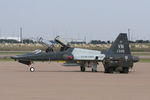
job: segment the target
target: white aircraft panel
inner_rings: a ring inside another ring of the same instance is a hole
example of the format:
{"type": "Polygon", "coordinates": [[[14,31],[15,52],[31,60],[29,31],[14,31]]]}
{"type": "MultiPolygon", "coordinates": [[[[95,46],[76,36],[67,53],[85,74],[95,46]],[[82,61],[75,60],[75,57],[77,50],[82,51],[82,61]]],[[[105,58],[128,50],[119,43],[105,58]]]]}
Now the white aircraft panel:
{"type": "Polygon", "coordinates": [[[73,57],[74,55],[74,60],[95,60],[96,56],[98,56],[98,60],[103,60],[105,56],[104,54],[101,54],[101,51],[94,50],[90,50],[78,48],[75,48],[72,53],[73,57]]]}

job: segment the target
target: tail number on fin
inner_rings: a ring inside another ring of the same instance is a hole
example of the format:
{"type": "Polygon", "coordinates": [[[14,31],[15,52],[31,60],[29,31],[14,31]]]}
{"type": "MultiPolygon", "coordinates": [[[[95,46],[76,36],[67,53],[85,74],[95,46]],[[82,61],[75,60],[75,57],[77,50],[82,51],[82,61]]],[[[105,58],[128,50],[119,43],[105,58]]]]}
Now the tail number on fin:
{"type": "Polygon", "coordinates": [[[123,44],[118,44],[117,54],[118,53],[125,53],[124,46],[123,44]]]}

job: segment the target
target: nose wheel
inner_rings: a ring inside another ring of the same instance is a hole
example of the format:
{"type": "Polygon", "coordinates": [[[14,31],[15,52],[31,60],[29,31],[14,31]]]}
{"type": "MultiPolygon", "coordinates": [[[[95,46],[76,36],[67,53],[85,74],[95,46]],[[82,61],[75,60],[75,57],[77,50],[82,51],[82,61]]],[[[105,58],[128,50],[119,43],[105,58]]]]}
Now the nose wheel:
{"type": "Polygon", "coordinates": [[[35,70],[35,68],[34,67],[30,67],[30,72],[34,72],[35,70]]]}
{"type": "Polygon", "coordinates": [[[30,72],[34,72],[35,70],[35,68],[33,66],[33,62],[30,62],[29,66],[30,68],[30,72]]]}

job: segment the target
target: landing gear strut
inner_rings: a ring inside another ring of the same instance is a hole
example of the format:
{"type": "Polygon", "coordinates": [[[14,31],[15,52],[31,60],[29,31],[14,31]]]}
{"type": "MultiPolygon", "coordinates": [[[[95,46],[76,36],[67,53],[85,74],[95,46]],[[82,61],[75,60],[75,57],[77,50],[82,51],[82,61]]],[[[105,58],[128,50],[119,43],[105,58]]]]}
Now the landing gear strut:
{"type": "Polygon", "coordinates": [[[97,72],[97,69],[92,68],[92,72],[97,72]]]}
{"type": "Polygon", "coordinates": [[[34,65],[33,67],[33,63],[32,61],[30,66],[29,64],[30,68],[30,72],[34,72],[35,70],[34,65]]]}
{"type": "Polygon", "coordinates": [[[85,72],[85,67],[84,66],[80,66],[80,68],[81,72],[85,72]]]}

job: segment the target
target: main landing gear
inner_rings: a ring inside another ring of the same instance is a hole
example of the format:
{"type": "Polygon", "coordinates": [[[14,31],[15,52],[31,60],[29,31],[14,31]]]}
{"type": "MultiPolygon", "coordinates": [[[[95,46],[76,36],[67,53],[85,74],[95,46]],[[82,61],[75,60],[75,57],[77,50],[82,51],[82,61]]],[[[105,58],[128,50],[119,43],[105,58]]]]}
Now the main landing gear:
{"type": "Polygon", "coordinates": [[[97,72],[97,69],[92,68],[92,72],[97,72]]]}
{"type": "MultiPolygon", "coordinates": [[[[85,72],[86,70],[86,66],[81,65],[80,68],[81,72],[85,72]]],[[[97,64],[95,64],[92,68],[92,72],[97,72],[97,64]]]]}
{"type": "Polygon", "coordinates": [[[80,66],[80,68],[81,72],[85,72],[85,66],[80,66]]]}

